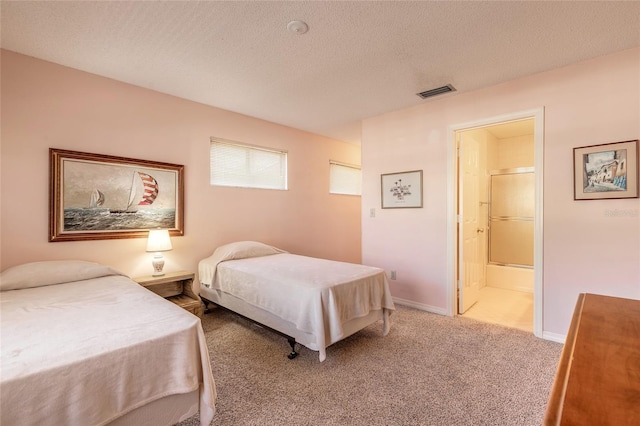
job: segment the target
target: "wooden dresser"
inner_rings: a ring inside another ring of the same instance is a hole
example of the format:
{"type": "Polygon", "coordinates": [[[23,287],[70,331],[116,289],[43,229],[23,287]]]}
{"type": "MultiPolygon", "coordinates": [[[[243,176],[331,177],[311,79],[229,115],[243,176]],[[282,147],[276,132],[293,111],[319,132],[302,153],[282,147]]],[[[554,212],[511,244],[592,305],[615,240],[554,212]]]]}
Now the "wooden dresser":
{"type": "Polygon", "coordinates": [[[640,300],[634,300],[590,294],[580,294],[562,353],[549,401],[544,421],[544,425],[640,425],[640,300]]]}

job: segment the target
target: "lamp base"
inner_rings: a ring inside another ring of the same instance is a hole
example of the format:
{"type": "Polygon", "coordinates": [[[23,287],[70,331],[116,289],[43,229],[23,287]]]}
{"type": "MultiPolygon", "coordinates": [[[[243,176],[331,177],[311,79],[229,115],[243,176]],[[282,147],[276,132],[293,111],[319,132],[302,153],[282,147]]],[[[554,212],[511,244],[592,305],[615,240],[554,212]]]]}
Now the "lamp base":
{"type": "Polygon", "coordinates": [[[160,276],[164,275],[163,269],[165,262],[163,256],[160,252],[156,252],[153,258],[152,263],[154,270],[154,274],[153,272],[152,276],[160,276]]]}

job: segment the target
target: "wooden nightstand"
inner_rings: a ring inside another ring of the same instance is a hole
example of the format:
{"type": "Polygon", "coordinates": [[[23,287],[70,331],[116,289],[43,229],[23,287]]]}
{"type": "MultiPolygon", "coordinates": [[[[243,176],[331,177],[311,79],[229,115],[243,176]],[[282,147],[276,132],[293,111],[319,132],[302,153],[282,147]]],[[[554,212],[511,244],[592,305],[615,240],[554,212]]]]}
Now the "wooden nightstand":
{"type": "Polygon", "coordinates": [[[165,274],[161,276],[148,276],[133,278],[131,279],[153,292],[163,297],[199,317],[202,317],[203,311],[203,305],[192,289],[192,285],[195,274],[185,271],[179,271],[165,274]]]}

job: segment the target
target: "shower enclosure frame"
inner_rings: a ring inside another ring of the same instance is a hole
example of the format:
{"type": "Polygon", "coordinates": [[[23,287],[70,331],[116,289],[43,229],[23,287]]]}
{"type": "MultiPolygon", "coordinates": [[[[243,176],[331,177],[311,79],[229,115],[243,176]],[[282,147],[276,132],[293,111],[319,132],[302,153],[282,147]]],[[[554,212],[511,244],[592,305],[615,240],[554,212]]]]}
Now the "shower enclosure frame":
{"type": "MultiPolygon", "coordinates": [[[[533,258],[531,265],[520,263],[501,262],[492,260],[492,243],[493,233],[492,226],[493,222],[535,222],[535,215],[531,216],[493,216],[494,194],[492,184],[492,178],[495,176],[501,176],[521,174],[533,173],[535,178],[535,167],[517,167],[519,168],[491,170],[488,185],[489,202],[488,204],[489,210],[487,227],[488,231],[487,242],[487,263],[493,265],[529,269],[534,269],[533,258]]],[[[530,242],[533,244],[533,240],[530,242]]]]}

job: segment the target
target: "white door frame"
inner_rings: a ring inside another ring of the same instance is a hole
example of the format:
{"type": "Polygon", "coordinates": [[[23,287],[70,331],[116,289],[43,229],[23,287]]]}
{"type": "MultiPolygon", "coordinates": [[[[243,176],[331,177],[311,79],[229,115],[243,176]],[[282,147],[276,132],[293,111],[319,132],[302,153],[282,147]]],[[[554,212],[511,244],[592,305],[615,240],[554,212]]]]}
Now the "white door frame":
{"type": "Polygon", "coordinates": [[[447,196],[447,282],[448,294],[446,311],[449,316],[457,315],[457,228],[456,200],[458,191],[457,159],[455,132],[494,125],[510,121],[534,118],[534,156],[535,178],[535,207],[534,230],[534,293],[533,326],[534,336],[542,338],[543,331],[543,189],[544,117],[544,107],[538,108],[449,126],[447,138],[447,183],[448,187],[447,196]]]}

